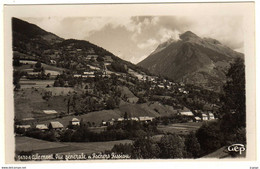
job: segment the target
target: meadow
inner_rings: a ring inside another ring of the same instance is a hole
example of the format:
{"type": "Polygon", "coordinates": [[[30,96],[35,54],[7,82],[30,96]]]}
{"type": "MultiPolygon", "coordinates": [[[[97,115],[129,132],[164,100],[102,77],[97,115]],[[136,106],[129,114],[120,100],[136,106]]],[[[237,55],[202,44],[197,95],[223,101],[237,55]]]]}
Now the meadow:
{"type": "Polygon", "coordinates": [[[166,125],[158,125],[158,130],[163,132],[165,133],[169,133],[184,134],[188,134],[192,131],[196,131],[197,130],[202,126],[203,122],[199,122],[195,123],[189,122],[191,123],[178,123],[166,125]]]}
{"type": "Polygon", "coordinates": [[[16,151],[17,153],[23,151],[33,151],[33,153],[46,154],[58,153],[63,154],[79,154],[84,153],[88,154],[95,153],[103,152],[107,150],[111,150],[115,144],[119,144],[132,143],[132,140],[120,140],[116,141],[98,142],[77,143],[75,142],[51,142],[32,138],[16,136],[15,139],[15,143],[16,151]]]}

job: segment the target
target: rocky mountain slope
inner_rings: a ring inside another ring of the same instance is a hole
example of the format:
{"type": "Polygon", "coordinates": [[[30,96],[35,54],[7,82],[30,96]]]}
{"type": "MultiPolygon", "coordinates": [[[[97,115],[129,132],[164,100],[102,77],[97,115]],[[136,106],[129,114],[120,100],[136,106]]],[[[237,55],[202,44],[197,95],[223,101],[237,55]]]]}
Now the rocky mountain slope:
{"type": "Polygon", "coordinates": [[[192,32],[188,31],[180,35],[180,40],[175,41],[171,40],[159,45],[156,50],[152,53],[145,59],[138,64],[138,65],[148,69],[150,72],[168,77],[178,82],[183,82],[188,84],[192,84],[213,90],[220,90],[222,85],[225,81],[225,74],[230,64],[235,58],[240,57],[244,57],[242,53],[237,52],[222,44],[218,41],[214,39],[208,38],[201,38],[192,32]]]}

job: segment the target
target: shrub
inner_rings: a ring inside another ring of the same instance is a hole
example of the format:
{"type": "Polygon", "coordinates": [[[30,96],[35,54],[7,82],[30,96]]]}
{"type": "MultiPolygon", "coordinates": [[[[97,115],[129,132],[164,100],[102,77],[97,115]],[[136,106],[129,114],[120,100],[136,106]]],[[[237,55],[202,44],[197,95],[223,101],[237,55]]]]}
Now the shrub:
{"type": "Polygon", "coordinates": [[[223,134],[220,130],[219,123],[217,122],[213,122],[209,123],[206,123],[201,126],[198,130],[196,134],[196,138],[197,137],[200,144],[201,148],[203,151],[203,153],[210,153],[220,148],[223,146],[223,142],[224,138],[223,134]]]}
{"type": "Polygon", "coordinates": [[[133,144],[133,149],[132,158],[143,159],[148,159],[159,158],[160,153],[160,149],[158,145],[149,139],[150,138],[144,137],[146,138],[140,138],[136,139],[134,143],[133,144]]]}
{"type": "Polygon", "coordinates": [[[184,158],[186,153],[185,150],[185,148],[184,139],[179,136],[175,134],[171,134],[169,135],[164,135],[161,139],[159,145],[159,146],[161,150],[160,158],[172,158],[170,159],[179,158],[184,158]]]}
{"type": "Polygon", "coordinates": [[[133,145],[131,144],[124,143],[126,144],[119,143],[121,144],[118,144],[114,145],[114,146],[111,151],[114,153],[121,154],[126,154],[131,155],[133,150],[133,145]]]}
{"type": "Polygon", "coordinates": [[[195,158],[199,157],[200,151],[200,145],[196,136],[194,132],[190,132],[186,137],[185,140],[185,145],[187,153],[187,157],[190,158],[194,157],[195,158]]]}

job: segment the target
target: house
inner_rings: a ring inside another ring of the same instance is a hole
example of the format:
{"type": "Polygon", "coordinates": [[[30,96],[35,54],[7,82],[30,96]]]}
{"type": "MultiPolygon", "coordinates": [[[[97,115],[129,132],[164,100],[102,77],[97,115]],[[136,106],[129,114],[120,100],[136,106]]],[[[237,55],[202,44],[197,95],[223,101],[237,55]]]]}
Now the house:
{"type": "Polygon", "coordinates": [[[203,113],[202,114],[202,119],[203,121],[207,121],[208,119],[208,118],[207,114],[203,113]]]}
{"type": "Polygon", "coordinates": [[[63,129],[64,126],[59,122],[57,121],[52,121],[54,122],[50,122],[49,126],[49,130],[50,129],[58,130],[63,129]]]}
{"type": "Polygon", "coordinates": [[[194,116],[194,121],[197,122],[203,121],[202,120],[200,117],[196,116],[195,118],[194,116]]]}
{"type": "Polygon", "coordinates": [[[73,74],[75,75],[73,76],[78,78],[82,76],[81,74],[73,74]]]}
{"type": "Polygon", "coordinates": [[[208,120],[214,120],[215,118],[213,113],[209,113],[208,116],[208,120]]]}
{"type": "Polygon", "coordinates": [[[96,60],[98,56],[99,55],[87,55],[86,58],[86,60],[91,60],[92,59],[96,61],[96,60]]]}
{"type": "Polygon", "coordinates": [[[140,120],[136,117],[130,117],[132,118],[127,118],[129,119],[127,120],[138,121],[140,120]]]}
{"type": "Polygon", "coordinates": [[[36,127],[36,129],[43,130],[48,130],[48,129],[47,125],[43,124],[37,124],[36,127]]]}
{"type": "Polygon", "coordinates": [[[44,110],[42,111],[46,114],[57,114],[57,111],[53,110],[44,110]]]}
{"type": "Polygon", "coordinates": [[[182,111],[184,112],[179,112],[179,115],[186,116],[194,116],[194,114],[190,111],[182,111]]]}
{"type": "Polygon", "coordinates": [[[30,76],[35,76],[39,75],[39,72],[27,72],[27,75],[30,76]]]}
{"type": "Polygon", "coordinates": [[[24,129],[26,131],[31,128],[31,125],[16,125],[16,128],[24,129]]]}
{"type": "Polygon", "coordinates": [[[185,90],[182,88],[178,88],[179,92],[183,93],[182,92],[185,90]]]}
{"type": "Polygon", "coordinates": [[[124,121],[124,118],[121,117],[116,120],[119,122],[124,121]]]}
{"type": "Polygon", "coordinates": [[[82,77],[85,78],[91,77],[95,77],[95,72],[93,71],[86,71],[85,73],[84,71],[82,77]]]}
{"type": "Polygon", "coordinates": [[[190,92],[185,90],[183,92],[184,94],[188,94],[190,92]]]}
{"type": "Polygon", "coordinates": [[[153,121],[153,117],[143,116],[145,117],[139,117],[139,121],[142,122],[152,122],[153,121]]]}
{"type": "Polygon", "coordinates": [[[76,118],[74,118],[70,121],[70,125],[77,126],[75,125],[80,125],[80,120],[76,118]]]}
{"type": "Polygon", "coordinates": [[[54,60],[50,60],[50,61],[52,65],[56,65],[56,61],[54,60]]]}
{"type": "Polygon", "coordinates": [[[113,117],[111,120],[107,122],[107,125],[114,125],[115,119],[113,117]]]}
{"type": "Polygon", "coordinates": [[[113,62],[113,60],[111,56],[107,55],[105,57],[105,61],[108,62],[113,62]]]}
{"type": "Polygon", "coordinates": [[[166,87],[162,84],[161,84],[156,85],[160,88],[164,88],[166,87]]]}

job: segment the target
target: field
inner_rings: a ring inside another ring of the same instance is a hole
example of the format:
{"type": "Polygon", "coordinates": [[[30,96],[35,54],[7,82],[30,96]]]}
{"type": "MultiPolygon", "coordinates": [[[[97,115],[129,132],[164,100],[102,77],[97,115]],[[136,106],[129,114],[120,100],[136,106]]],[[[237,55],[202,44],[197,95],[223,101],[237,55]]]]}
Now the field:
{"type": "Polygon", "coordinates": [[[58,121],[64,125],[65,126],[67,126],[68,125],[70,120],[75,117],[79,119],[79,120],[83,119],[85,122],[89,122],[93,123],[94,121],[95,125],[100,125],[103,119],[105,121],[111,120],[111,118],[116,118],[114,119],[121,117],[121,113],[117,110],[101,110],[103,111],[90,112],[90,113],[78,116],[68,116],[60,118],[51,119],[42,121],[41,123],[43,123],[47,124],[51,121],[58,121]]]}
{"type": "Polygon", "coordinates": [[[132,141],[130,140],[109,141],[105,142],[86,142],[82,143],[66,142],[50,142],[36,139],[27,137],[20,137],[16,136],[15,139],[16,152],[27,151],[33,151],[34,153],[45,154],[59,153],[64,154],[73,154],[73,153],[77,154],[84,153],[89,154],[94,153],[103,152],[106,150],[111,150],[115,144],[119,144],[132,143],[132,141]]]}
{"type": "Polygon", "coordinates": [[[202,127],[203,122],[200,122],[196,123],[180,123],[165,125],[158,125],[158,130],[162,131],[162,132],[166,133],[170,132],[168,133],[184,134],[187,134],[192,131],[195,131],[200,128],[201,125],[202,127]]]}
{"type": "MultiPolygon", "coordinates": [[[[14,67],[15,70],[24,71],[27,69],[32,69],[32,67],[37,63],[34,61],[28,61],[25,60],[21,62],[28,62],[28,64],[24,64],[18,67],[14,67]]],[[[66,69],[50,65],[49,65],[42,63],[42,68],[43,66],[45,70],[48,70],[57,72],[62,73],[65,69],[66,71],[66,69]]]]}
{"type": "MultiPolygon", "coordinates": [[[[100,125],[102,121],[107,121],[112,119],[112,118],[116,119],[120,117],[123,117],[125,112],[126,112],[130,115],[128,116],[137,117],[144,116],[157,117],[161,115],[168,115],[176,113],[173,109],[172,111],[168,106],[161,105],[160,103],[155,102],[150,104],[146,103],[142,104],[131,104],[127,103],[122,105],[121,104],[119,108],[112,110],[104,110],[92,112],[83,115],[75,116],[68,116],[60,118],[50,119],[42,121],[40,122],[48,124],[51,121],[57,121],[61,122],[64,126],[68,125],[70,120],[75,117],[79,119],[79,120],[83,119],[86,122],[93,122],[97,125],[100,125]]],[[[66,107],[65,105],[61,103],[60,106],[66,107]]]]}
{"type": "Polygon", "coordinates": [[[54,80],[35,80],[21,79],[20,81],[21,89],[25,89],[34,87],[35,88],[46,88],[47,85],[52,86],[53,86],[54,82],[54,80]]]}
{"type": "Polygon", "coordinates": [[[42,111],[45,110],[55,110],[58,112],[65,112],[66,110],[66,100],[67,96],[54,96],[52,97],[47,101],[42,98],[46,90],[45,89],[47,88],[26,88],[14,93],[15,94],[14,99],[15,113],[15,117],[20,120],[26,118],[37,118],[37,119],[42,117],[46,118],[49,117],[53,117],[53,115],[47,115],[42,111]]]}

